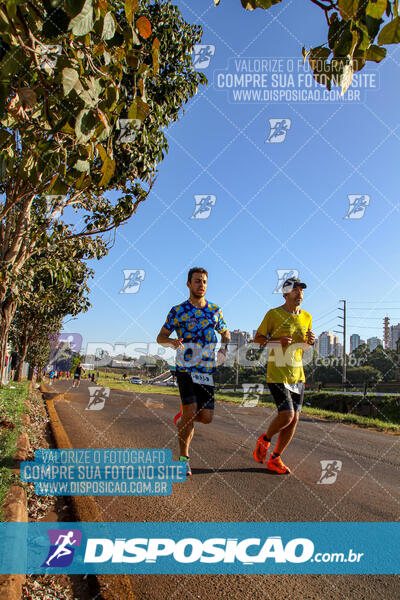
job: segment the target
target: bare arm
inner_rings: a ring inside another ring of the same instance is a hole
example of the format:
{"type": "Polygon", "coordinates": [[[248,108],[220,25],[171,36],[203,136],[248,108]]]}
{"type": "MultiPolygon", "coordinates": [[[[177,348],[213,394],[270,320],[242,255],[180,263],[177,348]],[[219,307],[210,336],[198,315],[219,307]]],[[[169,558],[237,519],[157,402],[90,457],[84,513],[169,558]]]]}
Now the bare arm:
{"type": "Polygon", "coordinates": [[[226,345],[227,343],[228,345],[231,339],[231,336],[229,331],[227,329],[225,332],[221,333],[221,343],[226,345]]]}
{"type": "Polygon", "coordinates": [[[170,347],[176,349],[180,347],[184,347],[182,343],[183,338],[175,339],[177,338],[171,339],[170,336],[172,332],[166,328],[162,327],[157,337],[157,343],[165,347],[170,347]]]}
{"type": "Polygon", "coordinates": [[[221,344],[222,344],[217,354],[217,364],[220,365],[224,363],[226,359],[227,347],[231,339],[230,332],[227,330],[222,333],[221,334],[221,344]]]}
{"type": "Polygon", "coordinates": [[[259,346],[265,347],[271,343],[272,342],[279,342],[283,348],[287,347],[292,341],[292,337],[290,336],[284,336],[280,338],[268,338],[257,331],[256,335],[254,339],[254,343],[261,345],[259,346]]]}

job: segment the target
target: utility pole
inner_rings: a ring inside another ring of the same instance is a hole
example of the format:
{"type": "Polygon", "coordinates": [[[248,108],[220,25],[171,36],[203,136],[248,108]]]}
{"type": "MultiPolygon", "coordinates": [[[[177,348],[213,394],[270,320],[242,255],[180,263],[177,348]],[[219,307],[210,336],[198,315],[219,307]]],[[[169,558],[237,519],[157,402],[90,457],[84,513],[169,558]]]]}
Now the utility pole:
{"type": "Polygon", "coordinates": [[[343,304],[343,308],[339,308],[339,310],[343,311],[343,316],[339,316],[340,319],[343,319],[343,325],[339,326],[343,328],[343,347],[342,360],[343,364],[342,379],[342,383],[345,388],[345,386],[347,377],[346,376],[346,300],[340,300],[343,304]]]}

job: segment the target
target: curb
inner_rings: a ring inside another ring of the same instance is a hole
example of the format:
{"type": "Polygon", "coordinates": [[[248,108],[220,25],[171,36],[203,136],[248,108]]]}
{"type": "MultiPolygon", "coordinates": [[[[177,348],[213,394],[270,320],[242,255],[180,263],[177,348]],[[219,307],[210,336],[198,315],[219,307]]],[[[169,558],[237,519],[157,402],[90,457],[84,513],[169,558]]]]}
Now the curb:
{"type": "MultiPolygon", "coordinates": [[[[97,581],[102,600],[119,600],[122,598],[125,600],[136,600],[136,596],[133,589],[133,585],[130,578],[126,575],[98,575],[93,575],[97,581]]],[[[45,400],[49,416],[51,429],[54,437],[57,448],[74,449],[64,428],[54,405],[54,401],[63,399],[65,395],[56,393],[49,389],[45,384],[41,384],[40,389],[45,400]]],[[[93,496],[70,496],[77,519],[82,522],[102,522],[102,518],[96,502],[93,496]]]]}
{"type": "MultiPolygon", "coordinates": [[[[27,497],[25,489],[21,486],[17,485],[12,485],[7,494],[3,506],[4,522],[28,522],[27,501],[27,497]]],[[[20,600],[22,595],[22,588],[26,579],[26,575],[22,574],[8,574],[6,575],[0,575],[0,600],[20,600]]],[[[28,435],[25,430],[30,426],[30,420],[28,412],[30,411],[30,402],[26,399],[25,404],[27,412],[23,413],[22,418],[23,430],[17,440],[17,449],[14,458],[14,465],[13,472],[19,475],[19,463],[23,461],[27,460],[30,448],[28,435]]],[[[32,391],[32,381],[29,386],[28,393],[32,391]]]]}

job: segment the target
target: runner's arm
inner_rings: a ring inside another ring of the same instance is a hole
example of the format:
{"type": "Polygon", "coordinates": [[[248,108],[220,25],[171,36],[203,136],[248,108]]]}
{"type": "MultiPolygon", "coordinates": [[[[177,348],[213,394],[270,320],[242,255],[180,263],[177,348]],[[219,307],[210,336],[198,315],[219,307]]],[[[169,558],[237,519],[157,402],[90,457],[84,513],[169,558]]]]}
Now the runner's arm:
{"type": "Polygon", "coordinates": [[[292,340],[291,336],[284,336],[280,338],[277,338],[267,337],[263,335],[257,331],[256,335],[254,339],[254,343],[258,344],[263,347],[269,346],[268,345],[272,342],[278,342],[283,346],[281,347],[285,347],[290,344],[292,340]]]}
{"type": "Polygon", "coordinates": [[[218,351],[217,356],[217,365],[220,365],[224,363],[226,359],[227,349],[231,338],[230,333],[227,329],[221,333],[221,346],[218,351]]]}
{"type": "Polygon", "coordinates": [[[180,347],[184,347],[182,343],[183,338],[173,339],[170,338],[172,331],[170,331],[165,327],[163,326],[160,331],[156,339],[157,343],[165,347],[170,347],[176,349],[180,347]]]}
{"type": "MultiPolygon", "coordinates": [[[[229,343],[231,339],[230,331],[226,330],[222,333],[221,334],[221,344],[225,346],[225,351],[227,350],[227,346],[229,343]]],[[[221,348],[219,349],[222,349],[222,345],[221,348]]]]}

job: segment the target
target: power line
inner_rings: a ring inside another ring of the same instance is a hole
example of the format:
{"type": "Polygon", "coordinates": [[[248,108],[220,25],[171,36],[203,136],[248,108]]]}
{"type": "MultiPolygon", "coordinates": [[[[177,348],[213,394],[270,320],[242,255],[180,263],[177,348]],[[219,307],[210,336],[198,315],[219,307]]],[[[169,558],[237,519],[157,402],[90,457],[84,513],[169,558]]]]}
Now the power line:
{"type": "Polygon", "coordinates": [[[380,317],[368,317],[354,316],[350,316],[349,319],[355,319],[372,320],[377,320],[382,321],[382,318],[380,317]]]}

